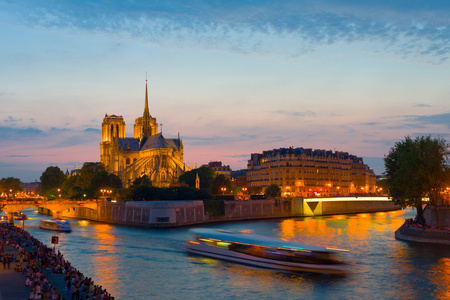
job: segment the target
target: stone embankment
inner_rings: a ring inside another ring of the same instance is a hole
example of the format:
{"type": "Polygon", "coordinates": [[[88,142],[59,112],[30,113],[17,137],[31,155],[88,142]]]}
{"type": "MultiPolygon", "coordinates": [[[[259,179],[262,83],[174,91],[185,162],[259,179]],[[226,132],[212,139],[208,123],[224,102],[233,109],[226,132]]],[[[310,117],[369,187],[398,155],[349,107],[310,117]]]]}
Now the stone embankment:
{"type": "Polygon", "coordinates": [[[339,214],[365,213],[397,210],[401,208],[390,201],[361,201],[356,198],[352,201],[324,201],[319,198],[307,201],[301,197],[293,199],[274,199],[239,201],[223,201],[220,207],[215,211],[220,210],[219,214],[206,210],[203,201],[168,201],[130,202],[120,203],[100,202],[94,207],[74,207],[62,212],[62,217],[69,218],[84,219],[108,223],[136,226],[157,227],[166,227],[185,226],[215,222],[236,221],[260,219],[283,218],[339,214]]]}
{"type": "Polygon", "coordinates": [[[409,227],[405,222],[395,233],[395,238],[401,240],[423,243],[439,244],[446,245],[450,245],[450,231],[448,230],[435,229],[425,228],[421,228],[409,227]]]}
{"type": "Polygon", "coordinates": [[[59,300],[72,298],[71,299],[83,297],[83,299],[105,299],[110,300],[114,298],[102,288],[94,283],[91,279],[86,277],[69,263],[58,250],[56,253],[54,248],[48,247],[21,228],[7,223],[0,223],[0,255],[3,265],[3,269],[0,269],[0,299],[55,299],[59,300]]]}
{"type": "Polygon", "coordinates": [[[439,206],[440,229],[437,228],[437,222],[436,211],[434,207],[427,205],[424,210],[425,226],[417,225],[411,220],[406,220],[404,224],[395,232],[395,237],[396,239],[414,242],[435,244],[450,245],[450,206],[439,206]]]}

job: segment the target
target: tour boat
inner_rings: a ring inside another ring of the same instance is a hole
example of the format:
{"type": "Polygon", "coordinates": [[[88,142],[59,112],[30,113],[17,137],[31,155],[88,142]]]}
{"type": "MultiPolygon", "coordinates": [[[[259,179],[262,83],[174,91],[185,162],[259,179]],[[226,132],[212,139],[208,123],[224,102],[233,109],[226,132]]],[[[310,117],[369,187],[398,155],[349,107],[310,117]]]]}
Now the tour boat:
{"type": "Polygon", "coordinates": [[[18,212],[14,213],[14,218],[17,220],[26,220],[28,219],[27,215],[26,215],[22,212],[16,213],[18,212]]]}
{"type": "Polygon", "coordinates": [[[349,265],[337,259],[337,253],[347,250],[305,244],[269,237],[232,231],[202,228],[190,229],[195,239],[186,242],[186,251],[195,254],[255,266],[286,271],[298,272],[334,274],[339,274],[343,275],[349,272],[349,265]]]}
{"type": "Polygon", "coordinates": [[[71,223],[65,220],[58,220],[54,219],[50,220],[41,219],[39,223],[39,228],[49,230],[59,231],[66,232],[71,232],[71,223]]]}

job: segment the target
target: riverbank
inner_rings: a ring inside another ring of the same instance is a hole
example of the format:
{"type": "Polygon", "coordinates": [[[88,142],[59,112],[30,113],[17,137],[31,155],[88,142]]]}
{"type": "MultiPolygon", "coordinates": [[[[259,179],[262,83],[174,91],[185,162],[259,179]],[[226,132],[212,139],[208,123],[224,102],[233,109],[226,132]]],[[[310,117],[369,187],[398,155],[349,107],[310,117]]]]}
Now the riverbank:
{"type": "MultiPolygon", "coordinates": [[[[385,197],[336,197],[332,198],[299,198],[254,200],[244,201],[141,201],[130,201],[122,203],[98,202],[94,204],[73,207],[62,211],[61,218],[81,219],[113,224],[146,227],[176,227],[235,221],[244,221],[260,219],[288,218],[297,217],[380,212],[398,210],[402,208],[385,197]]],[[[39,206],[39,213],[52,215],[53,211],[49,208],[39,206]]]]}
{"type": "Polygon", "coordinates": [[[4,223],[0,223],[0,256],[5,259],[0,268],[0,300],[7,299],[67,299],[72,298],[72,294],[79,294],[80,299],[101,299],[110,300],[114,298],[104,290],[101,286],[95,285],[91,279],[86,277],[69,263],[58,250],[57,254],[54,249],[48,247],[21,228],[4,223]]]}
{"type": "Polygon", "coordinates": [[[408,221],[406,221],[399,229],[395,231],[395,238],[399,240],[422,243],[438,244],[445,245],[450,245],[450,230],[446,230],[426,228],[419,228],[408,226],[408,221]]]}

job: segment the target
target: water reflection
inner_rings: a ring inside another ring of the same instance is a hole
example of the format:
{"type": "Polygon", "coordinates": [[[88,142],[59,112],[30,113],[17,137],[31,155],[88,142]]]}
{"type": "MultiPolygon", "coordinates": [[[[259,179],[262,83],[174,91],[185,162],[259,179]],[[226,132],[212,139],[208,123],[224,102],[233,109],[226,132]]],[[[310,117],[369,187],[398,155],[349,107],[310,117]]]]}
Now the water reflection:
{"type": "Polygon", "coordinates": [[[433,296],[437,299],[450,299],[450,258],[446,257],[439,259],[432,267],[426,277],[436,286],[436,290],[433,292],[433,296]]]}
{"type": "Polygon", "coordinates": [[[25,228],[44,243],[49,244],[51,235],[60,235],[60,244],[56,246],[72,264],[87,276],[92,277],[96,283],[101,284],[118,299],[232,299],[236,298],[261,299],[325,299],[329,298],[354,299],[368,298],[373,299],[428,299],[432,298],[443,299],[450,298],[450,247],[407,243],[395,240],[394,231],[400,227],[405,218],[415,217],[413,211],[401,211],[372,214],[342,215],[214,224],[208,224],[203,227],[227,229],[279,237],[284,239],[351,250],[342,254],[342,258],[353,266],[353,273],[344,278],[280,273],[217,260],[187,255],[183,249],[184,241],[191,238],[187,228],[165,229],[148,229],[109,225],[86,221],[71,220],[73,232],[68,234],[45,231],[38,228],[38,219],[43,218],[30,211],[30,220],[26,221],[25,228]]]}
{"type": "Polygon", "coordinates": [[[93,269],[94,273],[93,275],[98,283],[108,286],[108,292],[114,295],[117,291],[113,287],[117,287],[119,282],[118,279],[119,262],[118,261],[120,256],[116,242],[116,237],[113,232],[114,226],[107,224],[103,224],[95,223],[91,229],[91,233],[93,236],[93,241],[92,248],[96,254],[91,257],[93,263],[97,267],[93,269]]]}

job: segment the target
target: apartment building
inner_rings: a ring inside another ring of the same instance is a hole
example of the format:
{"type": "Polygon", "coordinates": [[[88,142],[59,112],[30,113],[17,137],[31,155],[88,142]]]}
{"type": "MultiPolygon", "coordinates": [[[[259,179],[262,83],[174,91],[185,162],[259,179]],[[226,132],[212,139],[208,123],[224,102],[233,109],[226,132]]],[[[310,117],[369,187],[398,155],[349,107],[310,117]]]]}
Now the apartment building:
{"type": "Polygon", "coordinates": [[[364,163],[362,158],[352,155],[347,152],[308,149],[302,148],[280,148],[259,153],[252,154],[247,166],[247,180],[248,186],[258,186],[264,189],[271,184],[276,184],[281,187],[283,196],[305,197],[320,196],[342,196],[375,193],[376,178],[374,172],[364,163]]]}

